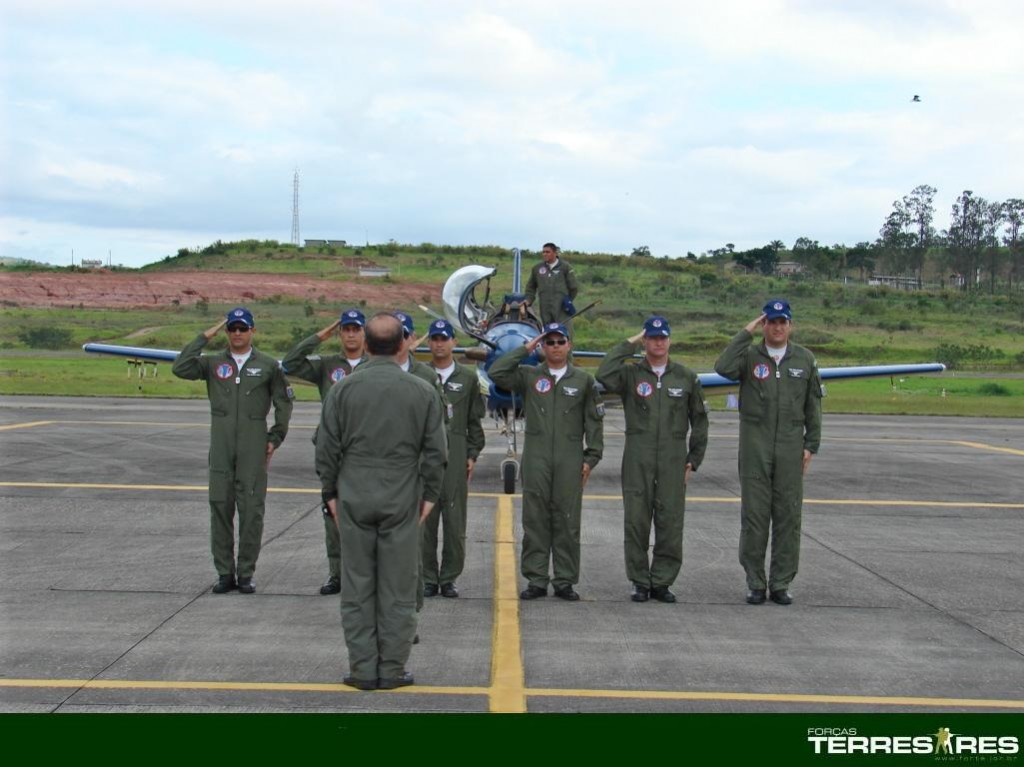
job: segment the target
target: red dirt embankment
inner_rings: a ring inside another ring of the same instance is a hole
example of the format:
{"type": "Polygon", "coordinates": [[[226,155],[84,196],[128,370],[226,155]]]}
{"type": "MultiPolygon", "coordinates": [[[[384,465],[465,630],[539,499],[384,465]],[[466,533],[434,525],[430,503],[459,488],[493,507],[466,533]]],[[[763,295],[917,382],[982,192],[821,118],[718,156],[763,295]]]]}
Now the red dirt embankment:
{"type": "Polygon", "coordinates": [[[422,302],[440,304],[441,286],[429,284],[384,285],[363,283],[357,280],[342,282],[298,275],[189,271],[137,274],[98,270],[94,272],[63,273],[59,272],[0,272],[0,300],[7,305],[34,308],[83,306],[89,308],[153,308],[165,306],[193,304],[201,300],[216,304],[241,304],[278,297],[286,297],[316,302],[321,297],[330,304],[351,304],[364,300],[371,305],[400,307],[422,302]]]}

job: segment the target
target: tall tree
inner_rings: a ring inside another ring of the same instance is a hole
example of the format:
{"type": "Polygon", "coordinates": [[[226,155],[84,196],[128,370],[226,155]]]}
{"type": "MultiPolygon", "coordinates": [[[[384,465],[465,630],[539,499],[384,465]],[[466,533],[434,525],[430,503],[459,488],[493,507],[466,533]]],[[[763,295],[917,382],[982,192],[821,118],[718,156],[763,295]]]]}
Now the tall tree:
{"type": "Polygon", "coordinates": [[[934,216],[934,207],[933,203],[937,190],[929,185],[919,185],[903,198],[903,206],[910,223],[914,237],[910,250],[909,266],[916,272],[919,288],[921,281],[922,271],[926,253],[935,240],[936,232],[932,224],[934,216]]]}
{"type": "Polygon", "coordinates": [[[996,279],[1005,256],[999,244],[998,232],[1004,221],[1003,203],[991,202],[984,211],[985,243],[986,264],[989,273],[990,287],[990,294],[994,295],[996,279]]]}
{"type": "Polygon", "coordinates": [[[992,243],[998,226],[989,212],[991,204],[983,198],[974,196],[972,190],[965,190],[952,204],[949,229],[944,232],[951,266],[961,274],[964,280],[964,289],[973,289],[977,287],[980,275],[981,260],[986,248],[992,243]]]}
{"type": "Polygon", "coordinates": [[[1009,283],[1009,290],[1011,294],[1015,277],[1018,283],[1024,273],[1024,247],[1022,247],[1022,223],[1024,223],[1024,200],[1017,198],[1011,198],[1003,203],[1004,221],[1006,228],[1003,240],[1009,251],[1010,267],[1008,271],[1009,283]]]}
{"type": "Polygon", "coordinates": [[[846,251],[846,263],[848,268],[857,268],[859,271],[860,280],[864,281],[866,272],[874,271],[875,261],[874,249],[871,243],[867,242],[859,242],[853,247],[846,251]]]}

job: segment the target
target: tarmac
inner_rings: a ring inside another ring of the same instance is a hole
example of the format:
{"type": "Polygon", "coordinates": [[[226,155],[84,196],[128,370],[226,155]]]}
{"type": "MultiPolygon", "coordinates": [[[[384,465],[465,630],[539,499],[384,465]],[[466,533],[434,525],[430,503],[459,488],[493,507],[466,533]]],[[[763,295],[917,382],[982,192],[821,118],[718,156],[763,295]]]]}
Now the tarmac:
{"type": "Polygon", "coordinates": [[[506,442],[486,420],[488,445],[471,484],[467,562],[458,599],[426,599],[409,665],[417,684],[392,692],[359,692],[340,683],[348,667],[337,598],[317,594],[327,572],[312,444],[319,405],[297,403],[288,439],[273,460],[256,595],[214,595],[206,485],[209,418],[206,401],[69,398],[0,397],[0,712],[1021,712],[1024,702],[1024,420],[826,415],[823,444],[805,483],[802,559],[792,606],[747,605],[737,550],[739,530],[738,423],[735,412],[713,412],[708,455],[688,488],[684,561],[673,604],[631,602],[623,561],[619,464],[624,440],[622,411],[608,409],[605,456],[585,489],[580,602],[518,601],[519,498],[502,495],[499,468],[506,442]]]}

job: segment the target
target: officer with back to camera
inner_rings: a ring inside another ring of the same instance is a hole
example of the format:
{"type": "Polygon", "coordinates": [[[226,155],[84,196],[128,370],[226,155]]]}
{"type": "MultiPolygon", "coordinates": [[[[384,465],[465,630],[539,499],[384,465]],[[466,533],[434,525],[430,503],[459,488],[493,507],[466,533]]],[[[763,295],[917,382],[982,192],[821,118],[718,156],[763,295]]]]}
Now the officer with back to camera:
{"type": "Polygon", "coordinates": [[[444,391],[450,416],[447,426],[448,444],[448,461],[440,499],[424,524],[422,552],[425,597],[432,597],[440,593],[443,597],[454,598],[459,596],[456,581],[464,568],[468,487],[477,458],[484,447],[485,439],[481,421],[485,413],[478,380],[474,371],[456,363],[451,354],[456,344],[454,328],[447,320],[439,319],[431,323],[428,332],[432,360],[430,365],[444,391]],[[437,554],[439,525],[443,525],[442,550],[440,563],[437,554]]]}
{"type": "Polygon", "coordinates": [[[708,439],[708,416],[700,380],[692,370],[669,358],[671,328],[665,317],[655,316],[645,321],[643,330],[610,351],[597,371],[597,378],[608,392],[621,395],[625,414],[626,436],[622,462],[622,487],[624,506],[624,546],[627,578],[633,583],[632,601],[643,602],[651,598],[671,604],[677,600],[670,588],[681,570],[686,488],[691,475],[702,463],[708,439]],[[630,360],[641,342],[645,357],[636,365],[630,360]],[[655,531],[653,556],[648,555],[652,519],[655,531]]]}
{"type": "Polygon", "coordinates": [[[255,328],[252,314],[244,306],[229,311],[226,319],[201,334],[184,348],[172,366],[172,372],[178,377],[189,380],[205,380],[211,409],[211,432],[209,456],[209,500],[211,512],[211,547],[218,578],[212,592],[224,593],[236,588],[243,593],[255,593],[254,573],[261,546],[267,487],[267,470],[273,454],[285,439],[292,410],[293,395],[283,372],[275,359],[255,349],[252,344],[255,328]],[[200,351],[224,327],[228,341],[228,350],[204,356],[200,351]],[[236,566],[234,543],[234,519],[236,506],[238,513],[238,553],[236,566]],[[268,431],[266,419],[272,405],[274,409],[274,424],[268,431]]]}
{"type": "Polygon", "coordinates": [[[325,504],[338,522],[342,547],[341,615],[351,672],[342,681],[361,690],[394,689],[415,682],[406,665],[416,633],[416,597],[420,587],[420,526],[439,497],[446,459],[446,444],[441,403],[433,386],[403,372],[396,363],[405,342],[400,321],[392,315],[380,312],[366,324],[366,341],[370,359],[354,374],[330,390],[323,405],[316,451],[316,465],[325,504]]]}
{"type": "Polygon", "coordinates": [[[803,478],[820,446],[824,390],[815,358],[809,350],[790,341],[793,314],[788,301],[777,299],[767,302],[762,314],[737,334],[716,361],[715,370],[720,375],[740,382],[740,421],[739,472],[741,483],[741,525],[739,560],[745,572],[748,589],[746,601],[751,604],[764,604],[767,594],[774,603],[788,606],[793,600],[788,588],[798,572],[803,492],[803,478]],[[771,537],[770,571],[765,577],[765,555],[771,537]],[[754,333],[763,332],[763,343],[754,344],[754,333]]]}
{"type": "MultiPolygon", "coordinates": [[[[339,319],[319,332],[304,339],[289,351],[281,363],[286,374],[297,377],[317,385],[322,402],[331,387],[352,373],[359,364],[366,361],[365,346],[365,317],[361,311],[353,308],[341,312],[339,319]],[[341,353],[322,355],[315,354],[316,347],[336,332],[339,336],[342,348],[341,353]]],[[[324,515],[325,543],[329,566],[329,576],[318,592],[323,595],[340,593],[340,542],[337,525],[333,519],[324,515]]],[[[312,439],[316,443],[316,431],[312,439]]]]}

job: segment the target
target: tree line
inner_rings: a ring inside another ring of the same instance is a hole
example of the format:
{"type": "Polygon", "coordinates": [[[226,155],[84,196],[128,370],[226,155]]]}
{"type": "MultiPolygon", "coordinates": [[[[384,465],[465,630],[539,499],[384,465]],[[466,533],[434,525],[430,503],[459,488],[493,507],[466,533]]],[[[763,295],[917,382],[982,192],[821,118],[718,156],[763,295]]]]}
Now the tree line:
{"type": "MultiPolygon", "coordinates": [[[[732,244],[709,251],[705,256],[717,261],[730,260],[748,271],[769,275],[776,273],[780,262],[793,260],[805,271],[823,279],[836,279],[854,272],[863,280],[872,275],[883,275],[910,279],[922,287],[927,281],[965,290],[987,289],[992,293],[1004,285],[1008,292],[1019,290],[1024,274],[1024,244],[1020,227],[1024,218],[1024,200],[1015,197],[1004,201],[990,201],[966,189],[952,204],[949,228],[939,231],[933,226],[935,187],[921,185],[894,203],[875,240],[859,242],[851,247],[840,244],[828,246],[808,237],[799,237],[784,259],[784,244],[777,239],[761,247],[737,252],[732,244]]],[[[688,253],[688,260],[698,260],[694,254],[688,253]]],[[[633,255],[645,255],[636,248],[633,255]]]]}

